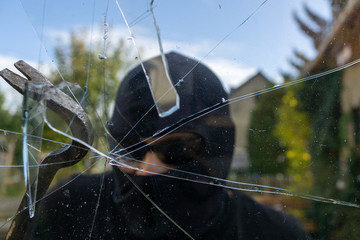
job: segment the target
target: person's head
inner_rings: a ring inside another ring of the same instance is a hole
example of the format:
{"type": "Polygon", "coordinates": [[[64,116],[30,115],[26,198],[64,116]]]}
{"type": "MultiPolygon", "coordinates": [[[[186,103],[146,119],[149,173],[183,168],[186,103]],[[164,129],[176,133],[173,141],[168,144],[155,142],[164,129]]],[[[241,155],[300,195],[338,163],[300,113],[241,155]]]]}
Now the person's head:
{"type": "MultiPolygon", "coordinates": [[[[229,106],[227,105],[199,116],[191,117],[195,114],[199,115],[205,109],[213,107],[227,99],[227,94],[218,78],[210,69],[194,60],[177,53],[172,52],[165,55],[168,65],[170,75],[180,100],[179,109],[166,117],[160,117],[156,108],[152,93],[141,65],[136,67],[126,75],[118,90],[113,114],[109,130],[115,141],[112,146],[120,146],[127,149],[131,156],[138,160],[142,160],[146,152],[154,152],[162,162],[170,166],[180,166],[186,164],[202,167],[202,172],[212,176],[225,178],[229,171],[234,147],[234,126],[230,116],[229,106]]],[[[162,61],[160,55],[143,63],[149,76],[164,77],[156,82],[167,81],[164,74],[156,74],[162,61]]],[[[125,150],[119,153],[125,154],[125,150]]]]}

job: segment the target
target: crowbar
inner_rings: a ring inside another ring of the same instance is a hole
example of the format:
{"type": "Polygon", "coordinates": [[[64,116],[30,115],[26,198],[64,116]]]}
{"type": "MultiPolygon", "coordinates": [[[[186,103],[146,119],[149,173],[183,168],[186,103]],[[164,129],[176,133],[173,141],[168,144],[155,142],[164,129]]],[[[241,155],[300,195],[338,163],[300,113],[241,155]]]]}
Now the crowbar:
{"type": "MultiPolygon", "coordinates": [[[[73,137],[82,141],[92,146],[93,141],[93,131],[91,123],[83,108],[70,97],[60,90],[55,87],[45,76],[25,62],[21,60],[13,64],[26,78],[20,76],[8,69],[4,69],[0,72],[0,76],[15,89],[23,95],[25,91],[25,83],[29,84],[27,90],[34,100],[40,101],[45,96],[51,96],[46,98],[46,106],[59,115],[69,126],[73,137]]],[[[80,161],[87,153],[89,149],[73,139],[71,146],[55,150],[48,154],[41,162],[39,167],[37,193],[36,198],[36,202],[44,197],[54,177],[59,169],[71,166],[80,161]]],[[[13,220],[9,229],[6,239],[23,239],[26,233],[28,227],[32,219],[26,210],[28,206],[28,200],[25,194],[19,206],[17,214],[13,220]]]]}

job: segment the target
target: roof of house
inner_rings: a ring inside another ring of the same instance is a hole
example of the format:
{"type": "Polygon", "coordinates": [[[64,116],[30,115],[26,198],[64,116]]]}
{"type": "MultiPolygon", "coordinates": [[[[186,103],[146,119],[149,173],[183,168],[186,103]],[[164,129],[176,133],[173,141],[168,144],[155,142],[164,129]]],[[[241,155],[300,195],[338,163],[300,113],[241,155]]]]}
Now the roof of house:
{"type": "Polygon", "coordinates": [[[242,84],[238,87],[236,88],[232,88],[230,91],[229,95],[230,95],[245,87],[249,84],[250,84],[255,80],[260,78],[261,79],[262,79],[270,84],[272,84],[270,80],[266,77],[265,77],[263,73],[259,71],[260,72],[258,72],[254,75],[249,78],[242,84]]]}
{"type": "Polygon", "coordinates": [[[333,44],[336,39],[346,27],[346,25],[353,17],[357,17],[359,13],[360,9],[360,0],[349,0],[348,2],[334,23],[332,28],[330,32],[326,38],[322,42],[318,49],[318,53],[315,59],[307,64],[305,67],[305,72],[311,72],[315,71],[321,65],[325,58],[328,51],[332,48],[333,44]]]}

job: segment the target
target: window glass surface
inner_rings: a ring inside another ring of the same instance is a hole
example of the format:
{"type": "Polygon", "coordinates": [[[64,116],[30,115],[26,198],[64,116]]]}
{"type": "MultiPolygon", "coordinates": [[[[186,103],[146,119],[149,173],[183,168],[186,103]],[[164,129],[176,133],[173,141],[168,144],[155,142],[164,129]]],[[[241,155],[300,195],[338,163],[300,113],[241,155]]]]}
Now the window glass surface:
{"type": "Polygon", "coordinates": [[[3,33],[0,42],[0,172],[0,237],[11,239],[328,239],[355,239],[359,237],[360,210],[360,90],[360,27],[360,4],[358,0],[336,1],[275,1],[271,0],[237,1],[130,1],[126,0],[86,1],[19,0],[0,2],[0,18],[3,33]]]}

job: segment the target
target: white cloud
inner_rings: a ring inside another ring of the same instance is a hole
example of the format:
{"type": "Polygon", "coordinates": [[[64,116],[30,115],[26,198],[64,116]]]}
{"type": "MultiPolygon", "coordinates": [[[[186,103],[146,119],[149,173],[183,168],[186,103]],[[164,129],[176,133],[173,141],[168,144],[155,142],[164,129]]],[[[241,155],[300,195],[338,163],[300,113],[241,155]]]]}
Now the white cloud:
{"type": "MultiPolygon", "coordinates": [[[[252,75],[258,71],[253,67],[248,67],[243,63],[233,60],[227,58],[218,54],[214,56],[208,52],[215,46],[215,43],[208,40],[200,40],[196,42],[186,42],[170,41],[164,38],[162,43],[165,51],[177,51],[195,59],[200,60],[211,69],[214,71],[217,76],[221,79],[226,90],[238,86],[248,79],[252,75]]],[[[159,54],[159,50],[158,41],[155,35],[148,30],[137,27],[134,35],[137,46],[141,54],[142,59],[145,60],[159,54]]],[[[122,26],[114,26],[108,31],[109,37],[107,41],[111,48],[111,43],[117,42],[121,39],[126,39],[125,43],[128,48],[132,50],[128,57],[134,60],[137,55],[137,52],[133,45],[131,40],[128,40],[130,35],[127,29],[122,26]]],[[[13,107],[21,105],[22,98],[20,94],[16,92],[13,88],[4,81],[0,79],[0,91],[4,93],[6,98],[5,107],[11,110],[16,109],[13,107]]],[[[53,40],[59,39],[64,44],[70,43],[70,32],[61,30],[47,29],[46,36],[53,40]]],[[[0,69],[8,68],[22,76],[22,74],[12,65],[20,59],[13,57],[0,55],[0,69]]],[[[91,39],[94,44],[103,42],[103,30],[100,26],[94,29],[91,39]]],[[[51,68],[50,63],[41,65],[40,71],[46,76],[50,73],[51,68]]],[[[38,69],[38,63],[31,60],[24,60],[34,67],[38,69]]],[[[91,38],[85,36],[84,39],[89,39],[91,38]]],[[[77,29],[81,29],[80,25],[77,29]]]]}
{"type": "Polygon", "coordinates": [[[205,64],[211,68],[218,76],[222,81],[225,87],[228,91],[231,88],[235,88],[239,86],[247,80],[258,71],[257,69],[252,67],[248,67],[241,63],[227,59],[223,58],[210,58],[205,61],[205,64]]]}
{"type": "Polygon", "coordinates": [[[56,29],[45,29],[44,34],[45,32],[45,36],[53,40],[60,41],[64,44],[66,45],[70,43],[70,35],[69,31],[56,29]]]}
{"type": "MultiPolygon", "coordinates": [[[[206,40],[193,43],[185,44],[180,42],[170,41],[165,40],[163,43],[164,50],[167,52],[168,51],[174,50],[200,61],[214,71],[219,78],[221,79],[226,90],[239,86],[258,71],[256,68],[247,66],[243,63],[236,61],[229,60],[228,58],[220,56],[217,54],[215,58],[211,54],[207,56],[209,52],[215,44],[206,40]]],[[[141,49],[143,49],[143,59],[147,59],[154,56],[160,54],[157,39],[151,39],[147,37],[140,37],[141,41],[138,41],[141,49]]]]}
{"type": "MultiPolygon", "coordinates": [[[[256,68],[247,66],[239,61],[231,60],[225,56],[226,51],[234,51],[235,48],[239,52],[239,44],[226,43],[225,49],[220,49],[223,51],[217,51],[216,55],[212,54],[209,54],[216,44],[217,43],[205,39],[194,42],[184,42],[168,40],[164,38],[162,41],[163,48],[165,52],[173,51],[177,51],[201,61],[215,72],[223,82],[224,86],[227,90],[239,86],[251,76],[257,72],[256,68]]],[[[133,60],[138,55],[137,48],[141,55],[141,59],[145,60],[157,55],[160,54],[158,41],[155,33],[146,28],[138,27],[132,29],[132,33],[136,44],[137,50],[134,46],[129,32],[126,27],[118,25],[112,25],[109,29],[107,43],[111,48],[111,44],[117,42],[121,39],[125,39],[126,48],[131,49],[128,59],[133,60]]],[[[69,43],[70,39],[70,32],[61,30],[52,30],[48,29],[46,32],[47,36],[53,39],[60,39],[65,44],[69,43]]],[[[94,29],[91,38],[89,35],[83,37],[90,40],[95,44],[103,43],[103,28],[100,26],[94,29]]],[[[83,27],[79,26],[72,29],[86,29],[83,27]]],[[[85,32],[82,34],[90,34],[85,32]]],[[[135,60],[133,64],[137,64],[135,60]]]]}
{"type": "MultiPolygon", "coordinates": [[[[187,43],[163,39],[162,44],[165,52],[172,51],[177,51],[201,61],[217,74],[219,78],[223,81],[224,86],[228,91],[231,88],[239,86],[258,71],[255,67],[249,67],[242,63],[230,60],[228,58],[219,56],[219,53],[215,58],[210,54],[208,57],[209,51],[217,44],[207,40],[202,40],[195,42],[187,42],[187,43]]],[[[140,50],[142,59],[144,60],[160,54],[157,37],[150,37],[148,29],[138,29],[135,41],[137,46],[140,50]]],[[[116,38],[120,38],[125,36],[129,36],[129,32],[125,29],[121,27],[116,27],[112,34],[116,38]]],[[[232,44],[227,44],[227,49],[236,49],[236,47],[230,46],[232,44]]],[[[131,41],[129,41],[130,47],[133,47],[131,41]]],[[[132,53],[136,56],[136,52],[132,53]]]]}

